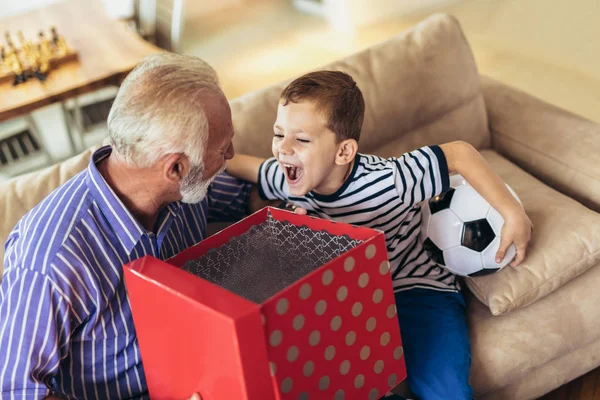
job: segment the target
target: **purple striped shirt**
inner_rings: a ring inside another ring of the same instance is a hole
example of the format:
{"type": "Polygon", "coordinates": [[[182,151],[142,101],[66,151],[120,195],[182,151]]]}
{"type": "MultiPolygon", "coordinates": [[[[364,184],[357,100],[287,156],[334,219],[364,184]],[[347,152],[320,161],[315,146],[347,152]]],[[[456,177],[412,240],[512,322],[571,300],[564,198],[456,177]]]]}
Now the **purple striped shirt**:
{"type": "Polygon", "coordinates": [[[220,174],[211,186],[206,199],[197,204],[171,203],[159,214],[156,234],[148,232],[137,222],[98,172],[96,165],[110,154],[111,147],[103,147],[94,153],[88,168],[57,189],[21,219],[8,238],[5,247],[4,274],[0,287],[0,398],[37,399],[53,394],[82,399],[147,398],[147,389],[129,303],[123,280],[122,265],[145,255],[166,259],[205,238],[207,222],[213,220],[238,219],[244,215],[250,186],[225,174],[220,174]]]}

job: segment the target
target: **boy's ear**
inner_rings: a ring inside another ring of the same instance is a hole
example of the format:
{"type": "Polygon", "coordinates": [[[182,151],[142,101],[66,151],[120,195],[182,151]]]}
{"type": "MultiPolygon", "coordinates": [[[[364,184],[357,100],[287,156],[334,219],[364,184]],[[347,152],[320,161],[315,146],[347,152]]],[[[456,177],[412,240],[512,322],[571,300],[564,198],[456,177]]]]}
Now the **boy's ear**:
{"type": "Polygon", "coordinates": [[[356,140],[352,139],[348,139],[343,141],[338,145],[338,149],[336,157],[336,165],[345,165],[351,163],[354,159],[357,153],[358,149],[358,144],[356,140]]]}

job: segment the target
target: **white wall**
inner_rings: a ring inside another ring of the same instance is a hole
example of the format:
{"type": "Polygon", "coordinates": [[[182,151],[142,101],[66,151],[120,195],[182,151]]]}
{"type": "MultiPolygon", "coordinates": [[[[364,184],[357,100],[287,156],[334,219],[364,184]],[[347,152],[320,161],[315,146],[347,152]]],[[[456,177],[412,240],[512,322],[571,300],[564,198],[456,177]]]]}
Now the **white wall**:
{"type": "MultiPolygon", "coordinates": [[[[0,0],[0,18],[23,13],[32,10],[60,1],[61,0],[0,0]]],[[[114,18],[127,17],[133,15],[133,0],[102,0],[106,10],[109,15],[114,18]]]]}
{"type": "Polygon", "coordinates": [[[0,0],[0,18],[18,14],[49,4],[56,2],[60,0],[0,0]]]}

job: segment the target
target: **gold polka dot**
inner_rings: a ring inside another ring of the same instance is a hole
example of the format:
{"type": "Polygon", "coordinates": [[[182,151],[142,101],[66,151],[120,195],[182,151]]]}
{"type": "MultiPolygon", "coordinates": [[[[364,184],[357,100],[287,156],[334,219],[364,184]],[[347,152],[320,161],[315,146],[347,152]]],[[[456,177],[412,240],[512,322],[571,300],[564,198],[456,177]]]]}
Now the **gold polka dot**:
{"type": "Polygon", "coordinates": [[[355,265],[355,260],[353,257],[349,257],[345,260],[344,265],[344,269],[346,272],[350,272],[354,269],[355,265]]]}
{"type": "Polygon", "coordinates": [[[373,294],[373,301],[375,304],[379,304],[382,301],[383,297],[383,290],[379,289],[376,289],[373,294]]]}
{"type": "Polygon", "coordinates": [[[338,289],[337,294],[337,299],[341,302],[345,300],[348,296],[348,290],[346,286],[342,286],[338,289]]]}
{"type": "Polygon", "coordinates": [[[384,366],[384,362],[383,360],[379,360],[375,362],[374,367],[374,372],[377,374],[381,374],[382,370],[383,371],[384,366]]]}
{"type": "Polygon", "coordinates": [[[379,393],[378,389],[374,388],[372,388],[368,396],[369,396],[369,400],[377,400],[379,397],[379,393]]]}
{"type": "Polygon", "coordinates": [[[320,332],[316,330],[314,331],[312,331],[309,337],[309,343],[311,346],[315,346],[319,344],[321,337],[320,332]]]}
{"type": "Polygon", "coordinates": [[[309,377],[313,374],[315,367],[314,363],[311,361],[309,361],[304,364],[303,371],[304,376],[309,377]]]}
{"type": "Polygon", "coordinates": [[[283,393],[288,393],[292,390],[293,384],[293,380],[289,377],[288,377],[283,380],[281,385],[281,389],[283,393]]]}
{"type": "Polygon", "coordinates": [[[327,347],[325,351],[325,358],[327,361],[331,361],[335,356],[336,352],[335,346],[331,345],[327,347]]]}
{"type": "Polygon", "coordinates": [[[351,364],[349,360],[344,360],[340,365],[340,374],[342,375],[346,375],[348,374],[350,370],[351,364]]]}
{"type": "Polygon", "coordinates": [[[270,336],[270,342],[271,346],[276,347],[280,345],[282,341],[282,333],[280,330],[276,330],[272,332],[270,336]]]}
{"type": "Polygon", "coordinates": [[[396,316],[396,306],[395,304],[391,304],[387,309],[386,314],[388,318],[392,318],[396,316]]]}
{"type": "Polygon", "coordinates": [[[380,344],[383,346],[385,346],[389,343],[391,338],[389,333],[388,332],[384,332],[381,336],[380,340],[380,344]]]}
{"type": "Polygon", "coordinates": [[[330,382],[330,378],[327,376],[323,376],[319,381],[319,389],[322,391],[327,390],[329,386],[330,382]]]}
{"type": "Polygon", "coordinates": [[[356,340],[356,333],[353,331],[351,331],[346,334],[346,336],[345,341],[348,346],[350,346],[354,344],[356,340]]]}
{"type": "Polygon", "coordinates": [[[315,308],[315,313],[320,316],[321,316],[325,313],[327,306],[327,304],[325,300],[319,300],[316,305],[315,308]]]}
{"type": "Polygon", "coordinates": [[[363,308],[361,303],[360,302],[356,302],[353,306],[351,311],[353,316],[356,317],[360,316],[362,312],[363,308]]]}
{"type": "Polygon", "coordinates": [[[293,362],[297,360],[299,353],[299,351],[298,347],[294,346],[291,346],[288,350],[287,354],[287,358],[289,362],[293,362]]]}
{"type": "Polygon", "coordinates": [[[367,248],[365,252],[365,255],[367,259],[372,259],[375,255],[377,250],[375,245],[374,244],[370,244],[367,248]]]}
{"type": "Polygon", "coordinates": [[[399,360],[403,355],[403,350],[402,346],[398,346],[394,351],[393,356],[395,360],[399,360]]]}
{"type": "Polygon", "coordinates": [[[379,271],[381,275],[385,275],[388,273],[390,269],[390,265],[388,261],[386,260],[385,260],[380,264],[379,271]]]}
{"type": "Polygon", "coordinates": [[[271,362],[269,363],[270,367],[271,376],[275,376],[277,372],[277,367],[275,363],[271,362]]]}
{"type": "Polygon", "coordinates": [[[369,276],[367,272],[361,274],[358,280],[358,283],[359,287],[364,288],[368,285],[369,281],[369,276]]]}
{"type": "Polygon", "coordinates": [[[328,270],[324,272],[322,276],[322,283],[326,286],[330,285],[332,283],[334,275],[333,272],[334,271],[328,270]]]}
{"type": "MultiPolygon", "coordinates": [[[[365,378],[364,375],[360,374],[358,374],[355,378],[354,383],[354,387],[357,389],[359,389],[363,387],[365,382],[365,378]]],[[[388,381],[389,383],[389,380],[388,381]]]]}
{"type": "Polygon", "coordinates": [[[370,347],[365,345],[366,346],[363,346],[360,352],[360,356],[361,360],[365,361],[366,360],[369,358],[371,352],[370,347]]]}
{"type": "Polygon", "coordinates": [[[370,332],[374,331],[376,327],[376,320],[374,317],[370,317],[367,321],[366,326],[367,331],[370,332]]]}
{"type": "Polygon", "coordinates": [[[284,297],[277,302],[276,308],[277,314],[282,315],[284,315],[288,310],[289,306],[289,302],[284,297]]]}
{"type": "Polygon", "coordinates": [[[307,392],[303,392],[298,396],[297,400],[309,400],[309,396],[307,392]]]}
{"type": "Polygon", "coordinates": [[[300,314],[296,316],[293,321],[293,328],[297,331],[301,330],[304,326],[305,322],[305,319],[303,315],[301,314],[300,314]]]}
{"type": "Polygon", "coordinates": [[[340,316],[335,316],[331,321],[331,322],[330,326],[333,331],[337,331],[340,329],[342,322],[342,320],[340,316]]]}
{"type": "Polygon", "coordinates": [[[335,394],[334,396],[334,400],[345,400],[345,393],[343,389],[339,389],[335,394]]]}
{"type": "Polygon", "coordinates": [[[394,373],[392,373],[388,378],[388,385],[391,387],[396,385],[397,381],[397,375],[394,373]]]}
{"type": "Polygon", "coordinates": [[[299,291],[299,297],[304,300],[308,299],[310,297],[312,290],[310,284],[306,283],[302,285],[299,291]]]}

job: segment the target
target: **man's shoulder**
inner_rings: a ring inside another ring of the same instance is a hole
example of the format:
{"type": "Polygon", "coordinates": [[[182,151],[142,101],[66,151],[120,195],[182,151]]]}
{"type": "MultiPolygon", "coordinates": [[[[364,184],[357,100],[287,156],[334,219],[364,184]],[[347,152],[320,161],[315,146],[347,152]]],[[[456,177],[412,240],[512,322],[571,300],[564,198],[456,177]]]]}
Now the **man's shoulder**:
{"type": "Polygon", "coordinates": [[[35,270],[45,270],[46,265],[53,260],[65,242],[78,227],[93,201],[90,197],[85,178],[85,170],[56,189],[31,210],[21,218],[7,239],[5,247],[5,268],[22,266],[35,270]]]}

